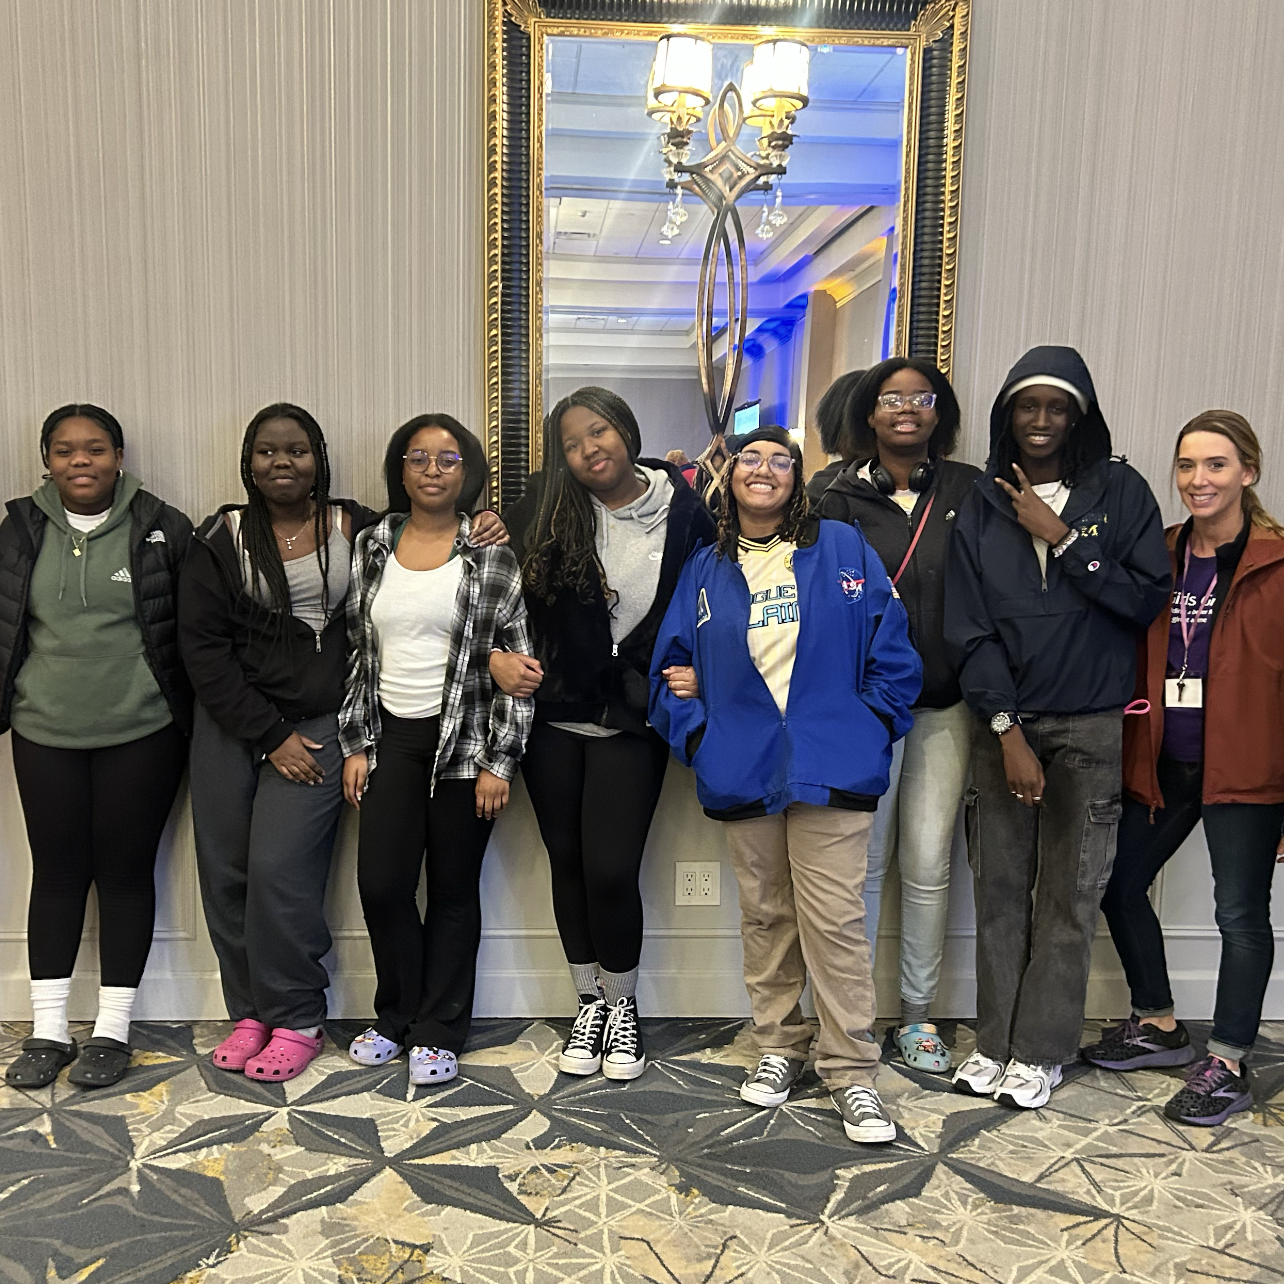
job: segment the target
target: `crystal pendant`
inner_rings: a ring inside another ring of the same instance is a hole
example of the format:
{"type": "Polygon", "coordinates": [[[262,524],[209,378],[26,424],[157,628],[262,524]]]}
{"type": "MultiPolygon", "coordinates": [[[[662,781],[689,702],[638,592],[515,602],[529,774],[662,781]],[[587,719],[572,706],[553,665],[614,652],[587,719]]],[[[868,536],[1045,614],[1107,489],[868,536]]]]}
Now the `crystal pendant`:
{"type": "Polygon", "coordinates": [[[768,220],[772,227],[780,227],[786,224],[788,220],[788,216],[783,207],[782,198],[782,189],[777,183],[774,205],[770,213],[768,220]]]}
{"type": "Polygon", "coordinates": [[[761,208],[759,224],[755,231],[755,235],[762,240],[771,240],[774,236],[774,229],[770,226],[769,212],[765,201],[761,208]]]}

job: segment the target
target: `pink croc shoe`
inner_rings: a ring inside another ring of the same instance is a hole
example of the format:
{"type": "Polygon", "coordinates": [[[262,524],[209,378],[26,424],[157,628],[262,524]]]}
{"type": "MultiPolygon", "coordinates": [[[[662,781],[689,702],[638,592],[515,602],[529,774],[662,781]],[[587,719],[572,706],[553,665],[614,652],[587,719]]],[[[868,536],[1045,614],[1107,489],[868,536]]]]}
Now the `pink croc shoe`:
{"type": "Polygon", "coordinates": [[[270,1031],[265,1024],[254,1019],[243,1019],[235,1024],[233,1033],[219,1044],[211,1055],[212,1063],[217,1067],[232,1071],[243,1071],[248,1060],[261,1052],[269,1041],[270,1031]]]}
{"type": "Polygon", "coordinates": [[[324,1035],[314,1037],[284,1028],[272,1029],[270,1040],[260,1053],[247,1061],[244,1068],[247,1076],[261,1080],[284,1081],[297,1077],[324,1048],[324,1035]]]}

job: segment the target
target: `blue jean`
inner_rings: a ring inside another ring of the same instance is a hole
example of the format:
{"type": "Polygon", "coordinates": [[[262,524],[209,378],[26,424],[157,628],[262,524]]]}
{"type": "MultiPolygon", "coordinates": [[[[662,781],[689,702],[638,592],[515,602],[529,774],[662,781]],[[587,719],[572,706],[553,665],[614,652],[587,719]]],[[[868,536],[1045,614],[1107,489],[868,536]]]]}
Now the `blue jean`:
{"type": "Polygon", "coordinates": [[[1129,983],[1134,1013],[1140,1016],[1174,1013],[1162,928],[1146,894],[1155,877],[1202,819],[1214,878],[1215,918],[1223,939],[1209,1052],[1235,1061],[1247,1055],[1255,1042],[1274,957],[1274,938],[1270,915],[1270,897],[1284,812],[1284,804],[1202,804],[1202,764],[1180,763],[1161,755],[1157,775],[1166,806],[1155,811],[1152,825],[1149,807],[1128,799],[1120,825],[1115,868],[1101,904],[1129,983]]]}
{"type": "Polygon", "coordinates": [[[876,952],[883,883],[894,856],[898,862],[901,887],[900,994],[904,1004],[931,1005],[937,994],[947,921],[951,848],[968,769],[973,718],[963,701],[945,709],[919,708],[913,710],[915,722],[910,732],[894,746],[889,789],[880,800],[871,832],[865,890],[866,930],[872,951],[876,952]]]}

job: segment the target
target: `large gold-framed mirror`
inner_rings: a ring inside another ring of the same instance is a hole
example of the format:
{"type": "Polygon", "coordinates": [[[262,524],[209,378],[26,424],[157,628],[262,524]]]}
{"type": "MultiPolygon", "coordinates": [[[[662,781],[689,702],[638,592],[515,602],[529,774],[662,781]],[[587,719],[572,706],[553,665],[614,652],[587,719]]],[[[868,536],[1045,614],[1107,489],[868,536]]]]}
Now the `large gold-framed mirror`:
{"type": "Polygon", "coordinates": [[[636,407],[648,455],[679,449],[696,459],[717,427],[753,419],[784,424],[804,439],[810,463],[822,463],[810,424],[815,403],[835,373],[904,352],[931,357],[948,372],[952,346],[969,0],[748,0],[717,4],[688,0],[488,0],[487,293],[487,444],[495,467],[494,503],[514,500],[539,462],[541,416],[558,397],[587,382],[613,387],[636,407]],[[700,98],[660,94],[669,104],[695,102],[701,118],[677,120],[689,128],[687,151],[673,150],[673,116],[650,90],[661,50],[698,46],[705,62],[700,98]],[[747,175],[730,216],[719,223],[691,170],[718,148],[744,113],[736,143],[742,156],[773,171],[747,175]],[[783,116],[778,99],[762,99],[746,65],[769,40],[803,60],[804,89],[783,116]]]}

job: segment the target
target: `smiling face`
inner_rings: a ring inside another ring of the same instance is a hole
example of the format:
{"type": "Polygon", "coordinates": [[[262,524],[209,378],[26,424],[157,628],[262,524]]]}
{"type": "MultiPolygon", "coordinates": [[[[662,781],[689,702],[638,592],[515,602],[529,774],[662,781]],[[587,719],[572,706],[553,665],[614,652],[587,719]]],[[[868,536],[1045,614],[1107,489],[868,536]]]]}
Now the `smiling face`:
{"type": "MultiPolygon", "coordinates": [[[[887,449],[898,454],[925,455],[930,438],[939,423],[936,407],[918,407],[903,403],[899,409],[891,409],[877,402],[867,421],[874,433],[880,450],[887,449]]],[[[932,394],[934,390],[930,380],[915,369],[905,368],[894,373],[879,386],[878,397],[897,393],[903,398],[919,394],[932,394]]]]}
{"type": "Polygon", "coordinates": [[[86,417],[73,416],[62,420],[53,431],[47,446],[47,464],[51,478],[66,509],[77,514],[94,515],[105,511],[111,506],[117,474],[123,462],[123,451],[115,447],[108,432],[94,420],[86,417]]]}
{"type": "Polygon", "coordinates": [[[571,406],[562,414],[559,430],[563,452],[569,469],[577,481],[599,496],[613,493],[632,482],[634,471],[625,440],[616,428],[598,414],[582,406],[571,406]]]}
{"type": "Polygon", "coordinates": [[[1241,511],[1243,490],[1257,482],[1256,472],[1244,464],[1233,442],[1223,434],[1209,431],[1194,431],[1186,434],[1179,444],[1175,470],[1176,484],[1183,503],[1196,518],[1215,521],[1233,511],[1241,511]]]}
{"type": "Polygon", "coordinates": [[[403,480],[412,508],[430,514],[452,513],[456,511],[465,478],[465,470],[461,459],[453,468],[442,471],[438,457],[444,454],[462,456],[459,445],[452,433],[440,427],[428,426],[417,431],[407,445],[406,456],[416,457],[421,452],[427,456],[426,466],[420,471],[413,470],[410,459],[403,461],[403,480]]]}
{"type": "Polygon", "coordinates": [[[775,442],[758,440],[750,443],[736,459],[731,481],[732,493],[737,503],[741,527],[745,527],[747,517],[750,525],[766,524],[779,521],[792,498],[795,482],[793,459],[788,449],[775,442]],[[780,465],[772,466],[772,461],[780,457],[791,465],[787,471],[778,471],[780,465]]]}
{"type": "Polygon", "coordinates": [[[1049,385],[1033,385],[1019,391],[1012,400],[1011,430],[1024,460],[1050,461],[1061,457],[1070,430],[1079,417],[1079,405],[1068,391],[1049,385]]]}
{"type": "Polygon", "coordinates": [[[301,425],[291,418],[277,417],[265,421],[257,430],[251,452],[251,471],[256,486],[270,504],[289,507],[305,503],[312,492],[316,477],[316,460],[309,437],[301,425]]]}

